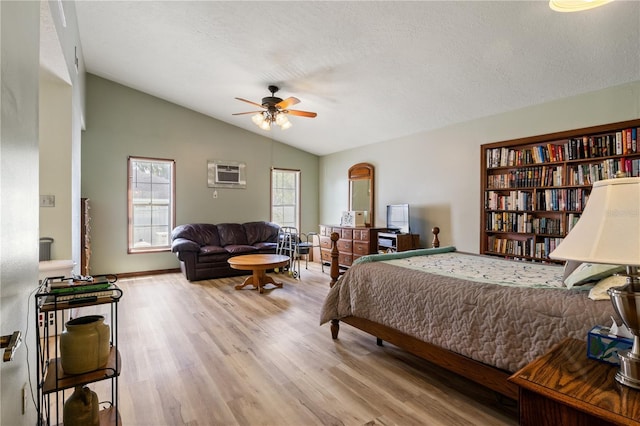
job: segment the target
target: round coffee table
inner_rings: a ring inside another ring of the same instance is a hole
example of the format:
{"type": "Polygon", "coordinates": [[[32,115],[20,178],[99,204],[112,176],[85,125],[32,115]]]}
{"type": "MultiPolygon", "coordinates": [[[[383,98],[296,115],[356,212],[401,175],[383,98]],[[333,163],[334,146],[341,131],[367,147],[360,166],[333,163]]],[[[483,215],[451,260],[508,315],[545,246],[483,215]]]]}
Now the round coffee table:
{"type": "Polygon", "coordinates": [[[236,286],[235,289],[241,289],[248,285],[252,285],[262,293],[264,285],[271,283],[278,288],[282,288],[283,284],[274,281],[271,277],[266,275],[266,270],[287,265],[290,261],[289,256],[270,254],[251,254],[235,256],[227,260],[232,268],[240,270],[249,270],[253,271],[253,275],[246,278],[242,284],[236,286]]]}

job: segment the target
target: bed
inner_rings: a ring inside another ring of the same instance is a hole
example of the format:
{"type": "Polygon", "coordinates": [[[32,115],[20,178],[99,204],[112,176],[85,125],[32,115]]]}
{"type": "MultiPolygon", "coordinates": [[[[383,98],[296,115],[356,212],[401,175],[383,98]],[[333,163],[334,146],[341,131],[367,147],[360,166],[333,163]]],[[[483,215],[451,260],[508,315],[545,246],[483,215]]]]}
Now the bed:
{"type": "MultiPolygon", "coordinates": [[[[592,326],[610,324],[614,311],[610,300],[589,300],[591,284],[568,287],[563,283],[563,266],[510,261],[492,257],[457,252],[454,247],[426,249],[387,255],[373,255],[362,258],[339,278],[336,242],[339,236],[334,233],[331,271],[332,283],[321,312],[321,324],[331,322],[332,338],[337,339],[341,321],[376,336],[379,345],[386,341],[513,399],[518,397],[517,387],[507,380],[511,374],[541,355],[566,337],[585,339],[592,326]]],[[[607,276],[601,273],[596,278],[607,276]]]]}

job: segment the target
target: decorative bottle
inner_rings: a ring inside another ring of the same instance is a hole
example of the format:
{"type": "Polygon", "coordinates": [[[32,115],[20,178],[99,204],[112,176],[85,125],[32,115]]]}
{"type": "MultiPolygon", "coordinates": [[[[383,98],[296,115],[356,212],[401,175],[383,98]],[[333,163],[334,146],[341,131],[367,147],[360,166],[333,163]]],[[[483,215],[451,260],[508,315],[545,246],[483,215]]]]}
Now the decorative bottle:
{"type": "Polygon", "coordinates": [[[64,404],[63,411],[63,424],[66,426],[99,426],[99,404],[97,394],[85,386],[76,386],[73,393],[64,404]]]}

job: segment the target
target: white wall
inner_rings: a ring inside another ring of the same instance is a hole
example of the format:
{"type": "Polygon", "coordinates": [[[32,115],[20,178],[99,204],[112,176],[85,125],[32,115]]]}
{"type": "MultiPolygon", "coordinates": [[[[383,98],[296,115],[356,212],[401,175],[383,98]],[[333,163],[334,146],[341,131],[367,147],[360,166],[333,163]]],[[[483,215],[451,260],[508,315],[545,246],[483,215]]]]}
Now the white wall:
{"type": "Polygon", "coordinates": [[[431,246],[431,228],[439,226],[441,245],[455,245],[458,250],[479,253],[481,193],[480,188],[480,145],[487,143],[640,118],[640,81],[604,90],[459,124],[440,129],[322,157],[320,161],[320,222],[329,224],[338,223],[341,211],[346,210],[348,198],[347,169],[357,162],[369,162],[375,165],[376,226],[386,226],[385,210],[387,204],[410,202],[412,232],[420,233],[422,246],[431,246]]]}
{"type": "MultiPolygon", "coordinates": [[[[7,335],[18,330],[25,334],[28,321],[32,324],[31,333],[24,338],[31,348],[35,348],[33,329],[36,316],[28,317],[26,313],[30,294],[38,282],[38,91],[39,2],[0,2],[1,89],[0,142],[0,334],[7,335]]],[[[36,424],[33,404],[29,404],[29,414],[23,417],[21,413],[22,402],[21,389],[29,380],[26,348],[23,344],[16,353],[13,361],[0,363],[0,425],[36,424]]],[[[35,354],[31,350],[29,362],[35,367],[35,354]]],[[[31,375],[33,386],[35,375],[31,375]]]]}
{"type": "MultiPolygon", "coordinates": [[[[0,6],[1,86],[0,149],[0,334],[5,335],[20,330],[25,343],[17,351],[13,361],[0,364],[0,425],[36,424],[35,408],[31,398],[27,398],[26,416],[22,414],[22,387],[30,381],[35,398],[35,314],[33,310],[32,292],[38,284],[39,194],[39,133],[40,3],[36,1],[1,1],[0,6]],[[31,350],[29,354],[31,373],[29,378],[26,348],[27,344],[31,350]]],[[[83,106],[83,63],[78,38],[74,5],[70,2],[64,2],[67,26],[62,27],[57,4],[54,0],[51,15],[68,70],[73,68],[71,117],[72,163],[77,164],[79,157],[80,126],[83,106]],[[79,73],[75,73],[75,56],[78,47],[79,73]]],[[[71,175],[71,197],[79,205],[79,167],[71,175]]],[[[79,223],[79,210],[71,220],[79,223]]],[[[65,108],[71,107],[65,102],[65,108]]]]}
{"type": "Polygon", "coordinates": [[[270,219],[270,167],[278,167],[301,170],[302,207],[301,231],[318,230],[318,157],[272,140],[264,136],[255,134],[93,75],[87,75],[87,124],[82,143],[82,196],[90,199],[92,254],[90,264],[91,274],[150,271],[176,268],[180,265],[172,252],[127,255],[127,158],[131,155],[176,160],[176,224],[202,222],[206,223],[243,222],[270,219]],[[207,188],[207,161],[216,159],[246,162],[247,189],[216,188],[219,197],[213,198],[214,188],[207,188]]]}
{"type": "Polygon", "coordinates": [[[72,233],[75,205],[72,190],[73,177],[80,174],[73,171],[72,116],[72,86],[48,73],[41,71],[40,75],[39,108],[39,131],[40,175],[39,182],[41,195],[55,195],[55,207],[41,207],[39,219],[40,228],[39,237],[51,237],[55,240],[51,247],[51,259],[72,259],[72,233]]]}

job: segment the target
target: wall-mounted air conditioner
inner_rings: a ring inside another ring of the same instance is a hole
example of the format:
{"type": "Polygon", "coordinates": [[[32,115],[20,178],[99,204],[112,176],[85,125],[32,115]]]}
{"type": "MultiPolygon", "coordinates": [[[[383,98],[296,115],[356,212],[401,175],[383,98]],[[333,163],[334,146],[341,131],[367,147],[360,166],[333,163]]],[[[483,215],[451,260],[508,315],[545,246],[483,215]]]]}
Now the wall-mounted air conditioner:
{"type": "Polygon", "coordinates": [[[245,172],[246,164],[242,162],[215,160],[210,160],[208,163],[208,187],[215,187],[240,188],[246,188],[246,181],[245,172]]]}

